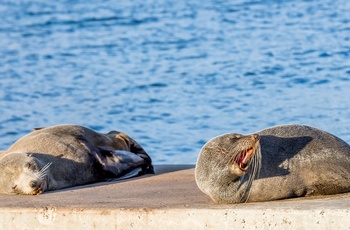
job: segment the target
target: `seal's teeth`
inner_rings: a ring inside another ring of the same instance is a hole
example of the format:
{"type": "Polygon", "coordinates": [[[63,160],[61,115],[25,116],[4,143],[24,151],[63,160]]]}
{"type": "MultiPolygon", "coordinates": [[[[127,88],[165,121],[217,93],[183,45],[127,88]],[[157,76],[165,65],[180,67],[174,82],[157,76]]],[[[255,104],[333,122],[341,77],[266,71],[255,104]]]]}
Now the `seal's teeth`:
{"type": "Polygon", "coordinates": [[[253,152],[253,149],[250,149],[246,151],[242,161],[244,164],[247,164],[249,160],[252,156],[253,152]]]}
{"type": "Polygon", "coordinates": [[[245,171],[245,166],[244,168],[243,164],[240,164],[240,169],[243,171],[245,171]]]}

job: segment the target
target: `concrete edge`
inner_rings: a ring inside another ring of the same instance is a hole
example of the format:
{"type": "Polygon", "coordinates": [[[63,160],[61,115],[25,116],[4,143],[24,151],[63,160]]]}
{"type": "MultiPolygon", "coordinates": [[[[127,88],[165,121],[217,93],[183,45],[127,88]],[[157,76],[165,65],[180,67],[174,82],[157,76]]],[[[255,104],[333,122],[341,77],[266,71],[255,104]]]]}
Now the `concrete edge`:
{"type": "Polygon", "coordinates": [[[0,209],[0,215],[1,229],[61,229],[74,230],[81,226],[85,229],[150,229],[154,230],[159,229],[243,229],[350,229],[350,209],[344,209],[335,210],[321,209],[304,210],[286,209],[216,209],[112,209],[58,209],[54,207],[44,207],[33,209],[21,209],[13,210],[5,208],[0,209]]]}

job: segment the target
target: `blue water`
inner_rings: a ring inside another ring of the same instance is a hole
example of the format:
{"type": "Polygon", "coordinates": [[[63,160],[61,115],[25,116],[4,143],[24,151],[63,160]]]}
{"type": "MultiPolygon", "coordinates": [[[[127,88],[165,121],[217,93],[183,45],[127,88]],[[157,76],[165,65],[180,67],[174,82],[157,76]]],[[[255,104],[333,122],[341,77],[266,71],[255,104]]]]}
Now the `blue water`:
{"type": "Polygon", "coordinates": [[[123,131],[138,141],[152,157],[155,163],[194,163],[203,144],[214,136],[228,132],[251,133],[270,126],[288,123],[308,124],[328,131],[350,142],[350,0],[303,0],[207,1],[193,0],[189,1],[101,0],[90,1],[0,0],[0,149],[6,149],[16,140],[34,128],[65,123],[81,124],[100,132],[115,130],[123,131]]]}

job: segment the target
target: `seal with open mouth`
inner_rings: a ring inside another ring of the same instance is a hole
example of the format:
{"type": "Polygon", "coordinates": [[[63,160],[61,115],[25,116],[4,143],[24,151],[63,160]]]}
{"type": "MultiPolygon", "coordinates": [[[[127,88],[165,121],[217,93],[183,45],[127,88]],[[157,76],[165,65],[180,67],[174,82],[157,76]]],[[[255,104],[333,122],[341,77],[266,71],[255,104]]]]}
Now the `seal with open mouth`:
{"type": "Polygon", "coordinates": [[[297,125],[283,125],[262,130],[252,135],[226,134],[213,138],[204,145],[198,157],[195,172],[196,182],[200,190],[211,197],[214,203],[232,203],[266,201],[296,197],[337,194],[346,192],[350,192],[350,146],[342,140],[324,131],[309,126],[297,125]]]}
{"type": "Polygon", "coordinates": [[[42,193],[46,191],[59,189],[101,181],[113,178],[126,178],[147,173],[154,173],[151,158],[137,142],[122,132],[112,131],[106,134],[102,134],[81,126],[73,125],[60,125],[49,127],[36,129],[18,140],[6,151],[1,153],[0,160],[0,193],[13,194],[23,194],[34,195],[42,193]]]}

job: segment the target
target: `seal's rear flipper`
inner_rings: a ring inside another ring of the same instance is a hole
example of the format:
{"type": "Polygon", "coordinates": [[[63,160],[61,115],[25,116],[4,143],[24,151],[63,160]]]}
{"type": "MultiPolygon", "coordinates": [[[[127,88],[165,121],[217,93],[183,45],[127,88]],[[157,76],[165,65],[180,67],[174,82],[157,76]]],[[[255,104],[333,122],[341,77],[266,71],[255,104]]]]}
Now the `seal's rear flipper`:
{"type": "Polygon", "coordinates": [[[128,151],[120,150],[111,151],[100,148],[98,148],[99,151],[97,152],[96,157],[97,161],[99,162],[102,167],[103,171],[110,177],[116,177],[124,179],[153,172],[153,166],[148,164],[145,159],[140,156],[128,151]]]}
{"type": "Polygon", "coordinates": [[[134,169],[127,173],[122,176],[115,178],[110,178],[106,180],[108,181],[117,181],[131,178],[139,176],[146,174],[145,173],[142,168],[143,167],[138,167],[134,169]]]}
{"type": "Polygon", "coordinates": [[[147,173],[153,174],[155,173],[152,165],[152,160],[151,158],[143,148],[133,139],[126,134],[118,131],[110,131],[110,132],[106,134],[113,142],[115,144],[111,145],[116,149],[122,149],[127,150],[139,156],[144,159],[144,164],[142,167],[144,172],[147,173]]]}

